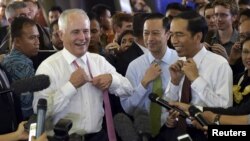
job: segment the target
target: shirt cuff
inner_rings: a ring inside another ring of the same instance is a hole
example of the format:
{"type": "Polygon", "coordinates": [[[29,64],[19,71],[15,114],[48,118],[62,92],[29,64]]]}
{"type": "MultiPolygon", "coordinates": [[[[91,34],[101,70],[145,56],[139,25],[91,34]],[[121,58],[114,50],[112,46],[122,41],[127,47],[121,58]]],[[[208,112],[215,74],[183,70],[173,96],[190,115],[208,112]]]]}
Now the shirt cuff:
{"type": "Polygon", "coordinates": [[[147,89],[145,89],[143,85],[140,83],[137,88],[137,91],[141,93],[138,94],[143,95],[145,95],[146,91],[147,93],[147,89]]]}
{"type": "Polygon", "coordinates": [[[62,92],[65,97],[69,98],[77,93],[77,90],[69,80],[61,89],[62,92]]]}
{"type": "Polygon", "coordinates": [[[113,74],[111,74],[112,78],[112,81],[110,87],[112,89],[119,88],[120,86],[119,85],[119,81],[120,81],[119,77],[113,74]]]}
{"type": "Polygon", "coordinates": [[[194,106],[197,108],[202,112],[203,112],[203,107],[201,106],[196,106],[198,105],[194,106]]]}
{"type": "Polygon", "coordinates": [[[193,81],[191,85],[191,88],[198,93],[198,92],[202,92],[205,88],[207,84],[207,82],[201,77],[199,77],[193,81]]]}

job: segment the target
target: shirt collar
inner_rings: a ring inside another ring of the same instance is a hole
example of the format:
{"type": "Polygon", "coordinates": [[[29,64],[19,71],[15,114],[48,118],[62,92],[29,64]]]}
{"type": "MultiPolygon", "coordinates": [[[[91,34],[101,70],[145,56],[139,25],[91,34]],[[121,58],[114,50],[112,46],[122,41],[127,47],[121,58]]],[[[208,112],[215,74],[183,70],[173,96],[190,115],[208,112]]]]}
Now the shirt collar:
{"type": "MultiPolygon", "coordinates": [[[[238,40],[238,32],[234,27],[233,32],[233,33],[229,41],[227,42],[231,42],[234,43],[238,40]]],[[[213,40],[217,42],[220,42],[220,39],[218,31],[216,35],[215,33],[212,37],[213,40]]]]}
{"type": "MultiPolygon", "coordinates": [[[[170,47],[169,49],[167,46],[166,51],[162,59],[160,60],[163,62],[167,64],[171,64],[171,56],[172,56],[170,51],[170,47]]],[[[155,59],[153,55],[152,55],[150,51],[149,50],[148,56],[149,62],[152,63],[155,59]]]]}
{"type": "Polygon", "coordinates": [[[87,58],[88,52],[87,52],[82,56],[79,58],[78,58],[71,53],[65,48],[62,49],[62,54],[66,60],[69,65],[75,60],[79,59],[82,60],[82,61],[85,65],[87,61],[87,58]]]}
{"type": "Polygon", "coordinates": [[[207,52],[206,48],[203,46],[201,50],[193,57],[194,63],[195,61],[197,67],[198,69],[200,65],[207,52]]]}

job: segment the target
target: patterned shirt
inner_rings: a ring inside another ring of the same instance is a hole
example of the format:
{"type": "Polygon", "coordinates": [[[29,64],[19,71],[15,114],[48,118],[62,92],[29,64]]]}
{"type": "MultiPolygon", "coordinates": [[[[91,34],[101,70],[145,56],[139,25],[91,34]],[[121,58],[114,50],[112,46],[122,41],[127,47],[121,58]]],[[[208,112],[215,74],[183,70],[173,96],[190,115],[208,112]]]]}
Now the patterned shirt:
{"type": "MultiPolygon", "coordinates": [[[[13,49],[10,54],[5,57],[2,63],[2,66],[5,68],[13,82],[17,80],[18,80],[31,77],[35,75],[35,71],[34,69],[32,60],[30,59],[25,55],[19,51],[15,49],[13,49]]],[[[22,94],[20,98],[21,102],[21,107],[24,120],[25,119],[29,118],[33,113],[32,104],[33,98],[33,94],[29,92],[22,93],[22,94]]]]}

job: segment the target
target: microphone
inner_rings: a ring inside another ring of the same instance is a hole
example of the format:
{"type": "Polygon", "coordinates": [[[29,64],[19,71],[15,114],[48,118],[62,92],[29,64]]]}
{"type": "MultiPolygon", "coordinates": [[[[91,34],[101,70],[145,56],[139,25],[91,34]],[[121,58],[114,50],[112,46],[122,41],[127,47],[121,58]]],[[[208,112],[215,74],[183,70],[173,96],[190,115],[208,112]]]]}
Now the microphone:
{"type": "Polygon", "coordinates": [[[37,75],[33,77],[27,78],[20,80],[18,80],[14,82],[11,84],[9,89],[1,91],[0,94],[4,94],[7,93],[12,92],[16,94],[20,94],[26,92],[34,92],[42,90],[48,87],[50,84],[49,76],[42,74],[41,75],[37,75]]]}
{"type": "Polygon", "coordinates": [[[139,139],[139,138],[133,126],[132,122],[128,116],[122,113],[119,113],[114,116],[114,123],[116,131],[118,135],[121,139],[123,141],[138,141],[139,139]]]}
{"type": "Polygon", "coordinates": [[[189,118],[189,116],[182,110],[176,107],[169,105],[169,103],[161,98],[156,94],[155,93],[151,93],[150,95],[149,93],[149,98],[151,101],[156,103],[162,106],[168,110],[171,110],[172,109],[179,112],[181,117],[185,118],[189,118]]]}
{"type": "Polygon", "coordinates": [[[42,134],[45,130],[45,120],[47,108],[47,100],[42,98],[38,100],[37,109],[37,121],[36,134],[36,138],[37,138],[42,135],[42,134]]]}
{"type": "Polygon", "coordinates": [[[136,130],[140,137],[140,141],[148,141],[152,138],[151,133],[150,117],[149,116],[147,112],[146,111],[137,109],[134,114],[134,126],[136,130]]]}
{"type": "Polygon", "coordinates": [[[201,112],[199,109],[192,105],[189,107],[189,112],[191,116],[195,118],[199,123],[200,124],[204,127],[204,126],[208,126],[208,124],[206,120],[202,117],[201,112]]]}

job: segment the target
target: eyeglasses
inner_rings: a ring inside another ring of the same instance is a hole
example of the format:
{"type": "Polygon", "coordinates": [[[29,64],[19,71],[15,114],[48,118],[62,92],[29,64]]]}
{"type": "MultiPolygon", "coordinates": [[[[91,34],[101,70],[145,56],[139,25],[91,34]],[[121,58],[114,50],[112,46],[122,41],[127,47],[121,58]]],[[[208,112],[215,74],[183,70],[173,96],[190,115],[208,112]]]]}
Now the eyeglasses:
{"type": "Polygon", "coordinates": [[[223,19],[228,17],[229,15],[230,14],[222,13],[216,13],[213,15],[217,18],[219,18],[219,17],[223,19]]]}

